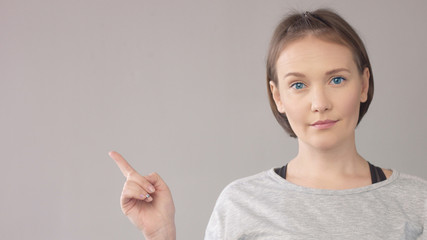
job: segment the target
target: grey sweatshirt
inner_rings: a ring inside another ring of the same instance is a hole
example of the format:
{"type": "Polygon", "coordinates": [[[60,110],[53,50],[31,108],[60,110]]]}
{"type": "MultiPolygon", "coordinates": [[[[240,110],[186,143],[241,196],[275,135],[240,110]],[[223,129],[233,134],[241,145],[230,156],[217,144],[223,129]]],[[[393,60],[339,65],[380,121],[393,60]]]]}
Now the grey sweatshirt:
{"type": "Polygon", "coordinates": [[[308,188],[296,185],[287,181],[278,175],[272,169],[253,176],[237,180],[228,185],[219,196],[205,233],[205,240],[218,239],[297,239],[338,239],[342,240],[349,239],[361,240],[366,239],[372,240],[379,239],[422,239],[427,240],[427,233],[422,234],[427,225],[427,181],[419,178],[394,171],[392,175],[385,181],[359,188],[343,190],[329,190],[308,188]]]}

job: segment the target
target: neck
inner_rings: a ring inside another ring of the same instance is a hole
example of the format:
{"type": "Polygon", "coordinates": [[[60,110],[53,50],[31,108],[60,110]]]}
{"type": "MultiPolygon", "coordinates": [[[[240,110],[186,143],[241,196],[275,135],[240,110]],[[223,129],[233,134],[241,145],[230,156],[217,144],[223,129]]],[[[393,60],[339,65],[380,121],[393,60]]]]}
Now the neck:
{"type": "Polygon", "coordinates": [[[357,176],[366,175],[367,165],[366,161],[358,153],[356,149],[354,138],[349,141],[342,143],[338,146],[327,149],[319,149],[299,141],[299,150],[298,154],[289,164],[295,176],[297,176],[314,179],[337,179],[357,176]]]}

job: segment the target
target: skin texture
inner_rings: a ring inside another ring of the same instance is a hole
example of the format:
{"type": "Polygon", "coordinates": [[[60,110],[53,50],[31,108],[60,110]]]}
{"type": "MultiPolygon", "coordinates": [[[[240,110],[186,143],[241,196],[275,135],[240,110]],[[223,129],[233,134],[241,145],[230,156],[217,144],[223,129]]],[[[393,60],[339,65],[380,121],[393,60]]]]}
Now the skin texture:
{"type": "Polygon", "coordinates": [[[279,77],[279,93],[274,90],[276,103],[280,113],[286,113],[291,126],[301,143],[306,144],[314,148],[326,149],[334,147],[340,142],[352,138],[357,122],[360,103],[366,101],[367,97],[369,74],[368,70],[361,76],[352,58],[352,54],[348,48],[337,44],[325,42],[313,36],[309,36],[301,40],[291,43],[281,54],[277,63],[277,73],[279,77]],[[323,131],[316,130],[309,126],[316,121],[325,119],[338,120],[336,127],[323,131]],[[344,77],[346,80],[339,84],[330,83],[333,77],[344,77]],[[298,82],[306,85],[301,89],[297,89],[291,85],[298,82]],[[326,73],[335,69],[339,71],[332,73],[326,73]]]}
{"type": "MultiPolygon", "coordinates": [[[[359,114],[360,103],[366,101],[369,84],[369,71],[366,67],[361,74],[358,69],[350,49],[345,46],[323,40],[312,35],[308,35],[303,38],[290,43],[283,49],[277,63],[278,84],[269,82],[278,111],[287,115],[290,125],[297,136],[299,147],[298,155],[288,164],[288,176],[287,180],[299,185],[315,188],[336,189],[346,189],[370,185],[370,177],[368,163],[357,152],[355,142],[355,130],[359,114]],[[328,125],[313,125],[318,121],[330,120],[334,122],[328,125]]],[[[386,171],[386,175],[390,175],[390,171],[386,171]]]]}

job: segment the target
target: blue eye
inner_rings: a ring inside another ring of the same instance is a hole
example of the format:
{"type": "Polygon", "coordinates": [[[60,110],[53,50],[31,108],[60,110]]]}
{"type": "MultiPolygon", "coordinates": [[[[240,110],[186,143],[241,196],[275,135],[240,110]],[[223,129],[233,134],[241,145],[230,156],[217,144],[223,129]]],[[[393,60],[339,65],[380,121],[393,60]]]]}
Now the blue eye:
{"type": "Polygon", "coordinates": [[[331,83],[332,83],[336,85],[340,84],[346,79],[342,77],[334,77],[333,79],[332,77],[331,83]]]}
{"type": "Polygon", "coordinates": [[[299,82],[292,84],[291,87],[297,89],[301,89],[305,87],[305,84],[300,82],[299,82]]]}

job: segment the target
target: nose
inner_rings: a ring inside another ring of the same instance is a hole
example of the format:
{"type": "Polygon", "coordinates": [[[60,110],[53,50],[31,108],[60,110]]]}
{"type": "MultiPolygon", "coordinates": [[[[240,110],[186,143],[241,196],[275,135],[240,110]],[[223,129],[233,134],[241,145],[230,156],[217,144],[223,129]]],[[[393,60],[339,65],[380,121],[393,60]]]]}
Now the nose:
{"type": "Polygon", "coordinates": [[[312,97],[311,110],[314,112],[323,112],[331,109],[332,105],[328,98],[327,93],[323,90],[325,89],[314,89],[312,93],[312,97]]]}

